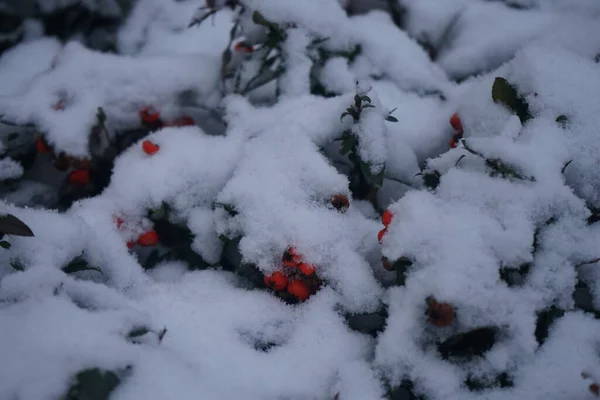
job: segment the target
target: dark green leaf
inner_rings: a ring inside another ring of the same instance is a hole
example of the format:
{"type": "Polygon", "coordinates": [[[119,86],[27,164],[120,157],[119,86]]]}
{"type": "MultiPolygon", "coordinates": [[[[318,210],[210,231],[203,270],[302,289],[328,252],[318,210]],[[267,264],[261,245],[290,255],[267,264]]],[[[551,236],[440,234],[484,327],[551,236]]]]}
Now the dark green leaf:
{"type": "Polygon", "coordinates": [[[552,326],[557,319],[561,318],[564,314],[564,310],[559,309],[555,306],[553,306],[540,312],[537,315],[535,334],[535,337],[540,346],[542,345],[548,337],[550,327],[552,326]]]}
{"type": "Polygon", "coordinates": [[[561,125],[562,128],[566,128],[569,118],[565,115],[561,115],[556,118],[556,122],[560,125],[561,125]]]}
{"type": "Polygon", "coordinates": [[[407,272],[408,268],[413,265],[413,261],[406,257],[402,257],[394,263],[394,267],[396,272],[396,281],[397,285],[401,286],[405,286],[407,272]]]}
{"type": "Polygon", "coordinates": [[[341,115],[340,120],[342,122],[344,117],[349,116],[350,114],[349,112],[345,112],[341,115]]]}
{"type": "Polygon", "coordinates": [[[489,327],[482,327],[468,332],[456,334],[438,345],[438,350],[445,359],[449,357],[463,357],[467,358],[476,356],[480,356],[492,348],[495,342],[498,331],[496,327],[491,326],[489,327]]]}
{"type": "Polygon", "coordinates": [[[3,249],[8,249],[12,246],[11,245],[9,242],[5,241],[0,241],[0,247],[5,248],[3,249]]]}
{"type": "Polygon", "coordinates": [[[375,106],[371,104],[366,104],[362,106],[363,109],[368,108],[375,108],[375,106]]]}
{"type": "Polygon", "coordinates": [[[0,233],[18,236],[33,237],[34,235],[30,228],[23,222],[19,219],[13,215],[9,214],[0,217],[0,233]]]}
{"type": "Polygon", "coordinates": [[[571,164],[573,160],[568,160],[570,161],[566,162],[564,166],[562,167],[561,172],[563,175],[564,173],[565,172],[567,167],[571,164]]]}
{"type": "Polygon", "coordinates": [[[77,256],[68,265],[62,268],[62,271],[68,274],[83,271],[93,270],[103,274],[101,269],[97,267],[89,265],[81,256],[77,256]]]}
{"type": "Polygon", "coordinates": [[[351,314],[346,317],[347,322],[349,327],[354,330],[366,334],[376,336],[377,333],[383,331],[386,322],[386,318],[379,313],[368,313],[366,314],[351,314]]]}
{"type": "Polygon", "coordinates": [[[398,119],[390,115],[388,115],[385,119],[386,121],[393,122],[398,122],[398,119]]]}
{"type": "Polygon", "coordinates": [[[341,155],[345,155],[353,149],[358,143],[358,141],[356,137],[352,135],[348,136],[346,136],[343,140],[342,145],[340,149],[340,153],[341,155]]]}
{"type": "Polygon", "coordinates": [[[118,374],[112,371],[104,371],[98,368],[93,368],[80,371],[74,378],[72,384],[65,396],[63,396],[63,400],[109,400],[112,393],[117,387],[121,383],[121,379],[118,374]]]}
{"type": "Polygon", "coordinates": [[[17,261],[10,262],[11,267],[17,271],[24,271],[25,269],[24,265],[21,262],[17,260],[17,261]]]}
{"type": "Polygon", "coordinates": [[[7,141],[13,141],[17,139],[20,136],[19,133],[15,132],[11,133],[10,133],[7,138],[7,141]]]}
{"type": "Polygon", "coordinates": [[[369,96],[363,95],[362,97],[361,95],[361,100],[366,102],[371,103],[372,100],[371,99],[369,96]]]}
{"type": "Polygon", "coordinates": [[[150,332],[150,329],[144,326],[138,326],[140,327],[135,327],[128,333],[127,338],[132,339],[137,338],[146,334],[150,332]]]}
{"type": "Polygon", "coordinates": [[[494,82],[492,90],[492,98],[494,102],[503,104],[516,114],[523,123],[531,118],[528,105],[523,98],[519,96],[515,88],[505,79],[501,77],[497,77],[494,82]]]}

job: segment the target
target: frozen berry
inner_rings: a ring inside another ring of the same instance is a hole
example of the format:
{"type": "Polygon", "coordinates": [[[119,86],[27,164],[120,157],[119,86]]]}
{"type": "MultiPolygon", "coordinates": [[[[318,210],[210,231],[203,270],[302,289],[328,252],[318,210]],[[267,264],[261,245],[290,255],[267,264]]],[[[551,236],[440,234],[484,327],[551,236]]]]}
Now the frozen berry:
{"type": "Polygon", "coordinates": [[[148,155],[152,155],[158,152],[160,148],[161,147],[148,140],[144,140],[142,144],[142,148],[144,152],[148,155]]]}
{"type": "Polygon", "coordinates": [[[449,146],[452,149],[457,147],[457,141],[455,137],[454,136],[450,139],[449,146]]]}
{"type": "Polygon", "coordinates": [[[305,263],[301,263],[297,265],[299,269],[304,275],[309,276],[315,273],[316,269],[316,267],[311,264],[305,263]]]}
{"type": "Polygon", "coordinates": [[[64,152],[61,152],[53,162],[54,165],[57,170],[62,171],[66,171],[69,167],[70,164],[68,158],[64,152]]]}
{"type": "Polygon", "coordinates": [[[137,243],[142,246],[153,246],[157,244],[158,242],[158,235],[156,231],[152,230],[143,234],[138,237],[137,243]]]}
{"type": "Polygon", "coordinates": [[[124,222],[124,220],[123,219],[119,217],[115,217],[114,220],[116,224],[118,229],[120,229],[122,225],[124,222]]]}
{"type": "Polygon", "coordinates": [[[337,210],[343,212],[344,212],[348,209],[350,205],[349,200],[347,196],[343,194],[335,194],[330,198],[330,202],[333,207],[337,210]]]}
{"type": "Polygon", "coordinates": [[[39,154],[43,154],[47,153],[51,150],[50,149],[48,145],[42,137],[38,137],[36,140],[35,145],[36,152],[39,154]]]}
{"type": "Polygon", "coordinates": [[[60,111],[64,110],[65,106],[65,104],[64,100],[59,100],[53,105],[54,110],[59,111],[60,111]]]}
{"type": "Polygon", "coordinates": [[[89,184],[89,171],[87,170],[74,170],[68,175],[67,179],[69,183],[76,185],[85,185],[89,184]]]}
{"type": "Polygon", "coordinates": [[[426,300],[428,307],[426,314],[428,317],[428,322],[433,325],[439,327],[444,327],[450,325],[454,321],[455,317],[455,313],[454,309],[450,304],[446,303],[439,303],[432,297],[428,297],[426,300]]]}
{"type": "Polygon", "coordinates": [[[389,271],[395,271],[395,268],[393,263],[387,258],[383,256],[381,260],[384,268],[389,271]]]}
{"type": "Polygon", "coordinates": [[[144,107],[140,112],[140,116],[143,122],[146,123],[152,124],[156,123],[160,121],[160,114],[151,107],[144,107]]]}
{"type": "Polygon", "coordinates": [[[298,251],[295,247],[289,247],[284,253],[282,258],[282,262],[284,266],[292,268],[297,267],[300,262],[302,261],[302,257],[298,251]]]}
{"type": "Polygon", "coordinates": [[[387,228],[391,223],[394,215],[393,214],[391,211],[387,210],[385,210],[382,216],[382,221],[383,225],[387,228]]]}
{"type": "Polygon", "coordinates": [[[234,49],[236,52],[249,54],[253,52],[253,46],[247,42],[241,41],[234,46],[234,49]]]}
{"type": "Polygon", "coordinates": [[[381,245],[384,236],[387,232],[387,228],[385,228],[380,231],[379,230],[378,237],[379,242],[381,245]]]}
{"type": "Polygon", "coordinates": [[[600,385],[599,385],[595,383],[591,383],[589,387],[589,391],[593,394],[598,397],[600,397],[600,385]]]}
{"type": "Polygon", "coordinates": [[[280,291],[285,289],[288,284],[288,278],[282,273],[277,271],[272,274],[264,277],[264,282],[267,286],[276,291],[280,291]]]}
{"type": "Polygon", "coordinates": [[[164,125],[166,127],[180,127],[191,126],[196,125],[194,121],[191,117],[187,116],[182,116],[175,120],[164,125]]]}
{"type": "Polygon", "coordinates": [[[130,250],[131,249],[135,246],[136,242],[134,241],[129,241],[127,242],[127,246],[130,250]]]}
{"type": "Polygon", "coordinates": [[[292,280],[287,286],[287,292],[299,300],[302,301],[307,300],[310,295],[310,290],[306,283],[301,280],[292,280]]]}
{"type": "Polygon", "coordinates": [[[453,128],[458,132],[463,132],[463,128],[462,123],[460,117],[458,113],[454,113],[451,117],[450,119],[450,123],[453,128]]]}

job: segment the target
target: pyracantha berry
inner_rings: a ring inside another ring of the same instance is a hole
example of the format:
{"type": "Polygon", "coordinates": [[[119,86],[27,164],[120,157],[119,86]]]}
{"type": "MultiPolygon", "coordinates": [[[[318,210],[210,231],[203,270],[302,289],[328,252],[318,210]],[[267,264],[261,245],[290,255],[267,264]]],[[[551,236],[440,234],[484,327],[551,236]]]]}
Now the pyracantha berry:
{"type": "Polygon", "coordinates": [[[264,281],[265,285],[276,291],[280,291],[285,289],[288,284],[288,278],[281,272],[277,271],[272,274],[264,277],[264,281]]]}
{"type": "Polygon", "coordinates": [[[289,268],[297,267],[299,263],[301,263],[302,259],[301,255],[295,247],[289,247],[284,253],[282,258],[282,262],[285,267],[291,267],[289,268]]]}
{"type": "Polygon", "coordinates": [[[145,154],[150,155],[152,155],[158,152],[160,148],[161,147],[152,142],[148,140],[144,140],[142,143],[142,148],[145,154]]]}
{"type": "Polygon", "coordinates": [[[382,216],[382,221],[383,225],[387,228],[391,223],[394,216],[394,215],[391,211],[387,210],[385,210],[382,216]]]}
{"type": "Polygon", "coordinates": [[[127,246],[130,250],[131,249],[135,246],[136,242],[134,241],[129,241],[127,242],[127,246]]]}
{"type": "Polygon", "coordinates": [[[85,170],[81,169],[83,170],[75,170],[70,173],[67,178],[67,179],[70,184],[77,185],[85,185],[89,184],[90,179],[89,174],[89,170],[85,170]]]}
{"type": "Polygon", "coordinates": [[[456,315],[454,309],[450,304],[446,303],[439,303],[432,297],[428,297],[426,300],[428,307],[426,314],[428,317],[428,322],[433,325],[439,327],[445,327],[451,324],[454,320],[456,315]]]}
{"type": "Polygon", "coordinates": [[[298,300],[303,301],[309,298],[310,294],[310,290],[304,281],[300,280],[294,280],[289,282],[287,286],[287,292],[293,296],[298,300]]]}
{"type": "Polygon", "coordinates": [[[60,111],[64,110],[65,106],[65,104],[64,100],[61,99],[56,102],[53,107],[55,111],[60,111]]]}
{"type": "Polygon", "coordinates": [[[36,138],[35,146],[36,152],[39,154],[45,154],[51,151],[46,141],[41,137],[36,138]]]}
{"type": "Polygon", "coordinates": [[[148,107],[144,107],[140,112],[140,116],[143,122],[145,123],[152,124],[156,123],[160,121],[160,114],[151,107],[149,105],[148,107]]]}
{"type": "Polygon", "coordinates": [[[153,230],[152,230],[143,234],[138,237],[137,243],[142,246],[153,246],[157,244],[159,240],[159,238],[157,232],[153,230]]]}
{"type": "Polygon", "coordinates": [[[114,220],[116,224],[118,229],[120,229],[122,225],[124,222],[124,220],[123,219],[119,217],[115,217],[114,220]]]}
{"type": "Polygon", "coordinates": [[[378,236],[378,240],[381,245],[382,243],[383,238],[387,232],[387,228],[385,228],[380,231],[379,230],[378,236]]]}
{"type": "Polygon", "coordinates": [[[600,385],[599,385],[595,383],[591,383],[589,387],[589,391],[593,394],[598,397],[600,397],[600,385]]]}
{"type": "Polygon", "coordinates": [[[236,52],[249,54],[253,52],[253,46],[250,44],[244,41],[239,41],[241,42],[236,43],[234,47],[234,49],[236,52]]]}
{"type": "Polygon", "coordinates": [[[309,276],[315,273],[316,269],[316,268],[314,265],[306,263],[301,263],[297,265],[299,269],[304,275],[309,276]]]}
{"type": "Polygon", "coordinates": [[[454,136],[450,139],[449,146],[452,149],[457,147],[457,140],[455,136],[454,136]]]}
{"type": "Polygon", "coordinates": [[[330,204],[337,210],[341,212],[345,212],[349,207],[350,205],[349,200],[347,196],[343,194],[334,194],[330,199],[330,204]]]}
{"type": "Polygon", "coordinates": [[[451,116],[450,121],[450,125],[454,128],[456,132],[460,132],[461,133],[463,132],[463,128],[462,123],[460,117],[458,113],[455,113],[451,116]]]}
{"type": "Polygon", "coordinates": [[[381,259],[383,267],[387,270],[390,271],[395,271],[395,269],[394,265],[388,258],[384,257],[381,258],[381,259]]]}
{"type": "Polygon", "coordinates": [[[191,126],[196,125],[194,121],[191,117],[187,116],[182,116],[177,119],[164,125],[166,127],[180,127],[191,126]]]}

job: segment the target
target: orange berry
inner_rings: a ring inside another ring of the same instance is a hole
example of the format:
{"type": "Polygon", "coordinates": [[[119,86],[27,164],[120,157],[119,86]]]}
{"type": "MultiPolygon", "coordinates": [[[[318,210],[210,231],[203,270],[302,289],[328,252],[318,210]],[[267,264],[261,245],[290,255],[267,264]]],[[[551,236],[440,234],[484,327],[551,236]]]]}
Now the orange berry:
{"type": "Polygon", "coordinates": [[[463,132],[463,128],[462,123],[460,117],[458,113],[454,113],[451,117],[450,120],[450,124],[455,130],[456,131],[461,133],[463,132]]]}
{"type": "Polygon", "coordinates": [[[394,216],[394,215],[391,211],[387,210],[385,210],[382,216],[382,221],[383,225],[387,228],[391,223],[394,216]]]}
{"type": "Polygon", "coordinates": [[[67,179],[69,183],[76,185],[85,185],[89,184],[89,171],[87,170],[74,170],[68,175],[67,179]]]}
{"type": "Polygon", "coordinates": [[[384,236],[387,232],[387,228],[385,228],[380,231],[379,230],[378,237],[379,243],[382,244],[382,241],[384,236]]]}
{"type": "Polygon", "coordinates": [[[314,274],[316,270],[316,268],[314,265],[305,263],[301,263],[297,265],[299,269],[304,275],[308,276],[314,274]]]}
{"type": "Polygon", "coordinates": [[[298,300],[303,301],[307,299],[310,295],[310,290],[306,283],[301,280],[292,280],[287,286],[287,292],[298,299],[298,300]]]}
{"type": "Polygon", "coordinates": [[[158,152],[160,148],[161,147],[148,140],[144,140],[142,144],[142,148],[144,152],[148,155],[152,155],[158,152]]]}
{"type": "Polygon", "coordinates": [[[350,205],[349,200],[347,196],[343,194],[334,194],[330,199],[330,203],[335,209],[339,211],[344,212],[348,209],[350,205]]]}
{"type": "Polygon", "coordinates": [[[452,149],[457,147],[457,141],[455,137],[454,136],[450,139],[449,146],[452,149]]]}
{"type": "Polygon", "coordinates": [[[426,300],[428,307],[426,314],[428,317],[428,322],[433,325],[439,327],[444,327],[450,325],[454,321],[455,317],[455,313],[454,309],[450,304],[446,303],[439,303],[434,299],[432,297],[428,297],[426,300]]]}
{"type": "Polygon", "coordinates": [[[280,291],[286,288],[288,284],[288,278],[281,272],[277,271],[272,274],[264,277],[264,282],[267,286],[276,291],[280,291]]]}
{"type": "Polygon", "coordinates": [[[137,243],[142,246],[153,246],[157,244],[159,239],[157,232],[153,230],[152,230],[143,234],[138,237],[137,243]]]}
{"type": "Polygon", "coordinates": [[[42,137],[38,137],[36,140],[35,145],[36,152],[39,154],[43,154],[47,153],[51,150],[50,149],[48,145],[42,137]]]}
{"type": "Polygon", "coordinates": [[[239,41],[234,47],[234,49],[236,52],[249,54],[253,52],[253,46],[246,42],[242,41],[239,41]]]}
{"type": "Polygon", "coordinates": [[[301,255],[295,247],[289,247],[284,253],[282,258],[282,262],[284,266],[292,268],[297,267],[300,262],[302,261],[302,257],[301,255]]]}
{"type": "Polygon", "coordinates": [[[160,114],[156,111],[155,111],[153,107],[149,106],[143,108],[140,112],[140,116],[143,122],[146,123],[152,124],[156,123],[160,121],[160,114]]]}

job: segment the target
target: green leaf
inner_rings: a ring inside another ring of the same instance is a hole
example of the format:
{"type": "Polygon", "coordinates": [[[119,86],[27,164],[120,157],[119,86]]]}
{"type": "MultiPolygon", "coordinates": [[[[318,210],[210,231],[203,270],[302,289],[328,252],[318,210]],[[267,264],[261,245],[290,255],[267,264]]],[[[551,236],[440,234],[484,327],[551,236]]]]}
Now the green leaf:
{"type": "Polygon", "coordinates": [[[8,249],[12,246],[11,245],[9,242],[5,241],[0,241],[0,247],[5,248],[3,249],[8,249]]]}
{"type": "Polygon", "coordinates": [[[13,141],[17,139],[20,136],[19,133],[15,132],[11,133],[10,133],[7,138],[7,141],[13,141]]]}
{"type": "Polygon", "coordinates": [[[23,222],[19,219],[13,215],[9,214],[0,217],[0,233],[14,235],[16,236],[33,237],[34,235],[30,228],[23,222]]]}
{"type": "Polygon", "coordinates": [[[98,368],[90,368],[79,372],[74,378],[70,388],[62,400],[108,400],[113,392],[121,382],[119,374],[112,371],[104,371],[98,368]]]}
{"type": "Polygon", "coordinates": [[[349,112],[345,112],[341,115],[340,120],[340,122],[343,122],[343,118],[350,115],[350,113],[349,112]]]}
{"type": "Polygon", "coordinates": [[[386,121],[393,122],[398,122],[398,119],[390,115],[388,115],[385,119],[386,121]]]}
{"type": "Polygon", "coordinates": [[[371,104],[366,104],[362,106],[363,109],[368,108],[375,108],[375,106],[371,104]]]}
{"type": "Polygon", "coordinates": [[[150,329],[144,326],[137,326],[139,327],[135,327],[128,333],[127,337],[128,339],[132,339],[140,337],[150,332],[150,329]]]}
{"type": "Polygon", "coordinates": [[[358,139],[353,135],[349,135],[343,138],[343,140],[342,145],[340,149],[340,155],[345,155],[353,149],[358,143],[358,139]]]}
{"type": "Polygon", "coordinates": [[[516,114],[523,123],[532,118],[531,117],[528,105],[523,98],[519,96],[515,88],[505,79],[501,77],[497,77],[494,82],[492,89],[492,98],[494,102],[503,104],[516,114]]]}
{"type": "Polygon", "coordinates": [[[233,218],[235,216],[239,213],[235,210],[234,206],[227,204],[217,202],[213,202],[215,206],[219,206],[226,210],[233,218]]]}
{"type": "Polygon", "coordinates": [[[361,100],[366,102],[371,103],[372,100],[371,99],[369,96],[363,95],[362,97],[361,95],[361,100]]]}
{"type": "Polygon", "coordinates": [[[271,33],[275,34],[279,36],[278,40],[285,38],[285,34],[281,28],[277,24],[272,22],[267,19],[258,11],[254,11],[252,16],[252,20],[255,24],[263,26],[269,29],[271,33]]]}
{"type": "Polygon", "coordinates": [[[103,274],[102,270],[97,267],[89,265],[82,257],[83,256],[78,256],[73,259],[68,265],[62,268],[62,271],[69,274],[82,271],[93,270],[103,274]]]}
{"type": "Polygon", "coordinates": [[[19,271],[21,272],[25,270],[25,268],[23,264],[19,261],[18,260],[9,263],[11,267],[17,271],[19,271]]]}
{"type": "Polygon", "coordinates": [[[370,164],[362,161],[360,161],[359,164],[361,172],[368,182],[373,186],[380,187],[383,183],[385,168],[383,168],[379,173],[375,174],[372,173],[370,164]]]}

